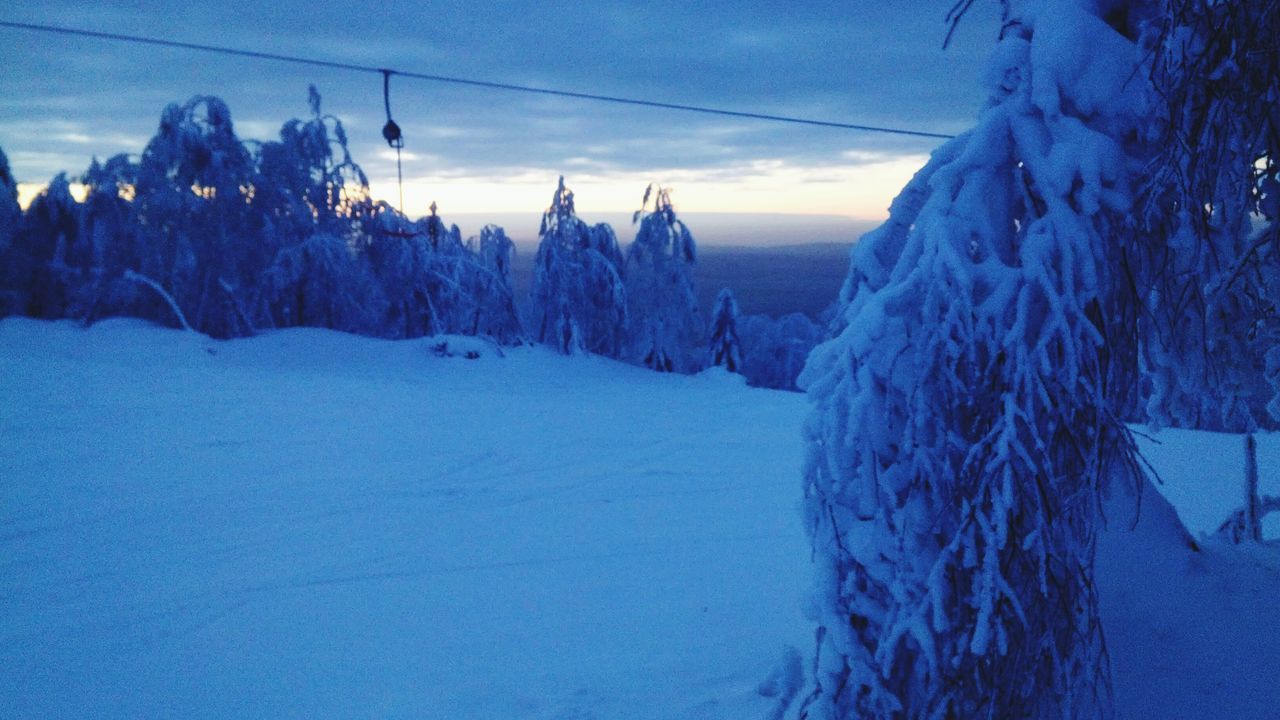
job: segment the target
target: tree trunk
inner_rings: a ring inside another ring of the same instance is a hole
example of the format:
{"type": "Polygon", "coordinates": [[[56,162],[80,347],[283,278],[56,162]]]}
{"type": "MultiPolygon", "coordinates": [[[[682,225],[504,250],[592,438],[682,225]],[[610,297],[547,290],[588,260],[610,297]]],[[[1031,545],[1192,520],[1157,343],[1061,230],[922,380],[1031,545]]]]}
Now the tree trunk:
{"type": "Polygon", "coordinates": [[[1258,488],[1259,482],[1257,460],[1256,441],[1254,433],[1249,433],[1244,436],[1245,466],[1245,490],[1243,539],[1261,543],[1261,530],[1258,488]]]}

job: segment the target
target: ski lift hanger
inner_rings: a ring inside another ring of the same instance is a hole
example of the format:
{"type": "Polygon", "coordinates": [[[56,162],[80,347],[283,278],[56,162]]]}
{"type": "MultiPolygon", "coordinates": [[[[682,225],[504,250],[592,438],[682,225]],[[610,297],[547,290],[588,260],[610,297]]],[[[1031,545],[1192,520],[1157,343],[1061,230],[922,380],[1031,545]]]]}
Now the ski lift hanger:
{"type": "MultiPolygon", "coordinates": [[[[403,181],[401,151],[404,146],[404,139],[400,127],[392,118],[390,99],[390,77],[396,72],[389,69],[382,69],[383,79],[383,96],[386,121],[381,131],[383,137],[391,148],[396,151],[397,169],[397,177],[399,193],[399,213],[404,216],[403,181]]],[[[411,237],[423,234],[419,231],[407,232],[386,230],[382,234],[395,237],[411,237]]],[[[429,207],[432,217],[437,214],[437,204],[433,201],[429,207]]]]}
{"type": "Polygon", "coordinates": [[[400,127],[392,118],[390,100],[390,78],[394,71],[387,69],[380,69],[383,76],[383,94],[386,122],[382,129],[381,134],[391,148],[396,151],[397,173],[399,192],[399,209],[403,215],[403,182],[401,156],[401,151],[404,145],[404,139],[400,127]]]}
{"type": "MultiPolygon", "coordinates": [[[[386,121],[381,131],[382,136],[388,144],[396,153],[397,179],[399,194],[399,214],[404,217],[403,179],[401,151],[404,146],[404,139],[400,127],[394,120],[391,113],[390,92],[390,78],[395,71],[388,69],[379,69],[383,76],[383,96],[386,121]]],[[[416,237],[422,233],[416,231],[379,230],[380,234],[390,237],[407,238],[416,237]]],[[[436,205],[433,201],[431,208],[434,215],[436,205]]]]}

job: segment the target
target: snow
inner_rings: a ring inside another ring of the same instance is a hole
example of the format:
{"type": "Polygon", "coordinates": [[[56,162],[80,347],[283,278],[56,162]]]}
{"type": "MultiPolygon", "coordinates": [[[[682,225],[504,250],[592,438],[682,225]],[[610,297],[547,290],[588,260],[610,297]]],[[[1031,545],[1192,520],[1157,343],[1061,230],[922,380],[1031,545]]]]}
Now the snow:
{"type": "MultiPolygon", "coordinates": [[[[1263,547],[1233,546],[1201,541],[1194,551],[1168,503],[1148,486],[1136,529],[1130,504],[1124,498],[1112,499],[1108,531],[1100,535],[1096,572],[1100,589],[1100,606],[1114,673],[1117,718],[1224,718],[1265,720],[1280,715],[1280,549],[1276,544],[1263,547]]],[[[1181,438],[1188,447],[1215,454],[1225,450],[1223,440],[1238,438],[1207,433],[1187,434],[1181,438]]],[[[1192,476],[1194,465],[1180,469],[1166,467],[1166,488],[1192,476]]],[[[1275,468],[1280,458],[1274,443],[1259,449],[1261,466],[1275,468]]],[[[1210,483],[1204,485],[1204,496],[1215,500],[1219,489],[1210,483]]],[[[1177,511],[1188,515],[1189,505],[1180,505],[1177,511]]]]}
{"type": "MultiPolygon", "coordinates": [[[[1183,524],[1196,536],[1214,533],[1230,513],[1242,507],[1244,498],[1244,445],[1241,435],[1166,428],[1139,438],[1139,446],[1144,455],[1156,468],[1162,481],[1159,488],[1174,506],[1183,524]]],[[[1261,470],[1259,494],[1264,495],[1280,495],[1280,472],[1267,473],[1268,466],[1275,467],[1280,457],[1280,433],[1259,433],[1257,437],[1259,462],[1261,470]]],[[[1280,540],[1280,514],[1274,514],[1263,520],[1264,536],[1280,540]]]]}
{"type": "MultiPolygon", "coordinates": [[[[767,718],[794,695],[797,650],[808,673],[814,632],[802,613],[813,572],[799,514],[803,396],[749,387],[722,373],[674,377],[590,356],[563,357],[533,346],[442,358],[431,340],[383,341],[303,328],[226,342],[120,319],[91,327],[10,318],[0,326],[0,717],[97,717],[767,718]]],[[[1142,524],[1131,533],[1119,498],[1100,547],[1101,604],[1116,680],[1118,717],[1273,717],[1280,704],[1280,562],[1274,547],[1243,551],[1203,540],[1193,553],[1156,494],[1147,494],[1142,524]]],[[[1213,529],[1239,495],[1239,437],[1165,430],[1159,446],[1143,445],[1166,482],[1161,488],[1194,532],[1213,529]]],[[[1264,493],[1279,493],[1280,437],[1259,442],[1264,493]]]]}
{"type": "Polygon", "coordinates": [[[538,348],[507,349],[505,358],[436,358],[432,340],[389,342],[317,330],[281,331],[227,343],[129,321],[105,321],[86,331],[72,324],[9,319],[0,324],[0,548],[0,717],[405,717],[532,718],[764,717],[777,701],[756,691],[788,659],[787,646],[806,649],[812,634],[801,612],[808,548],[796,516],[802,396],[659,374],[595,358],[562,358],[538,348]]]}

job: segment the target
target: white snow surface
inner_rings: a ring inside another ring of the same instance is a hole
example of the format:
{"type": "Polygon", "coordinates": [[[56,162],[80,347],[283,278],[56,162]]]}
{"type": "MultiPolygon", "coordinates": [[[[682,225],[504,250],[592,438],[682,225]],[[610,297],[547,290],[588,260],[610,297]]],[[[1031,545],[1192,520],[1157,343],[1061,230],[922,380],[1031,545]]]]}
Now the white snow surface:
{"type": "MultiPolygon", "coordinates": [[[[813,633],[803,613],[811,566],[799,515],[802,395],[745,387],[724,373],[672,377],[593,357],[562,357],[535,347],[441,358],[429,339],[391,342],[319,330],[288,330],[227,343],[122,319],[93,327],[8,318],[0,326],[0,718],[246,717],[653,718],[768,718],[777,711],[791,646],[811,662],[813,633]]],[[[1274,718],[1280,714],[1280,560],[1275,546],[1241,550],[1198,538],[1196,552],[1159,494],[1147,492],[1136,530],[1120,494],[1099,547],[1098,575],[1120,718],[1274,718]]],[[[1165,481],[1162,489],[1194,534],[1211,530],[1238,504],[1240,440],[1234,436],[1166,430],[1144,447],[1165,481]]],[[[1280,437],[1260,438],[1263,492],[1279,493],[1280,437]]]]}

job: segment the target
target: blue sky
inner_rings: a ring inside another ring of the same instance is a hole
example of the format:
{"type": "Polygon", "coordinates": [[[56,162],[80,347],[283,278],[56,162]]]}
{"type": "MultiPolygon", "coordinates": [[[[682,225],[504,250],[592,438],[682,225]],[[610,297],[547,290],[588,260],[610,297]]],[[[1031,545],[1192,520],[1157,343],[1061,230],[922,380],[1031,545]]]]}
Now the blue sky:
{"type": "MultiPolygon", "coordinates": [[[[953,133],[965,129],[979,108],[978,74],[997,30],[993,3],[980,3],[948,51],[941,48],[950,0],[755,3],[733,2],[384,2],[366,5],[279,0],[273,3],[46,2],[9,4],[0,18],[224,45],[462,77],[838,121],[953,133]]],[[[437,199],[443,209],[464,213],[540,211],[563,173],[585,210],[618,211],[634,208],[648,181],[672,185],[677,206],[695,212],[770,212],[824,214],[874,220],[937,141],[676,113],[394,79],[393,110],[406,135],[407,211],[437,199]]],[[[306,113],[307,85],[317,84],[327,109],[345,120],[356,156],[379,194],[394,192],[395,159],[377,135],[383,120],[378,76],[0,29],[0,141],[19,180],[37,184],[61,169],[79,173],[93,156],[140,151],[154,130],[163,106],[202,92],[227,99],[242,138],[271,138],[286,119],[306,113]]]]}

